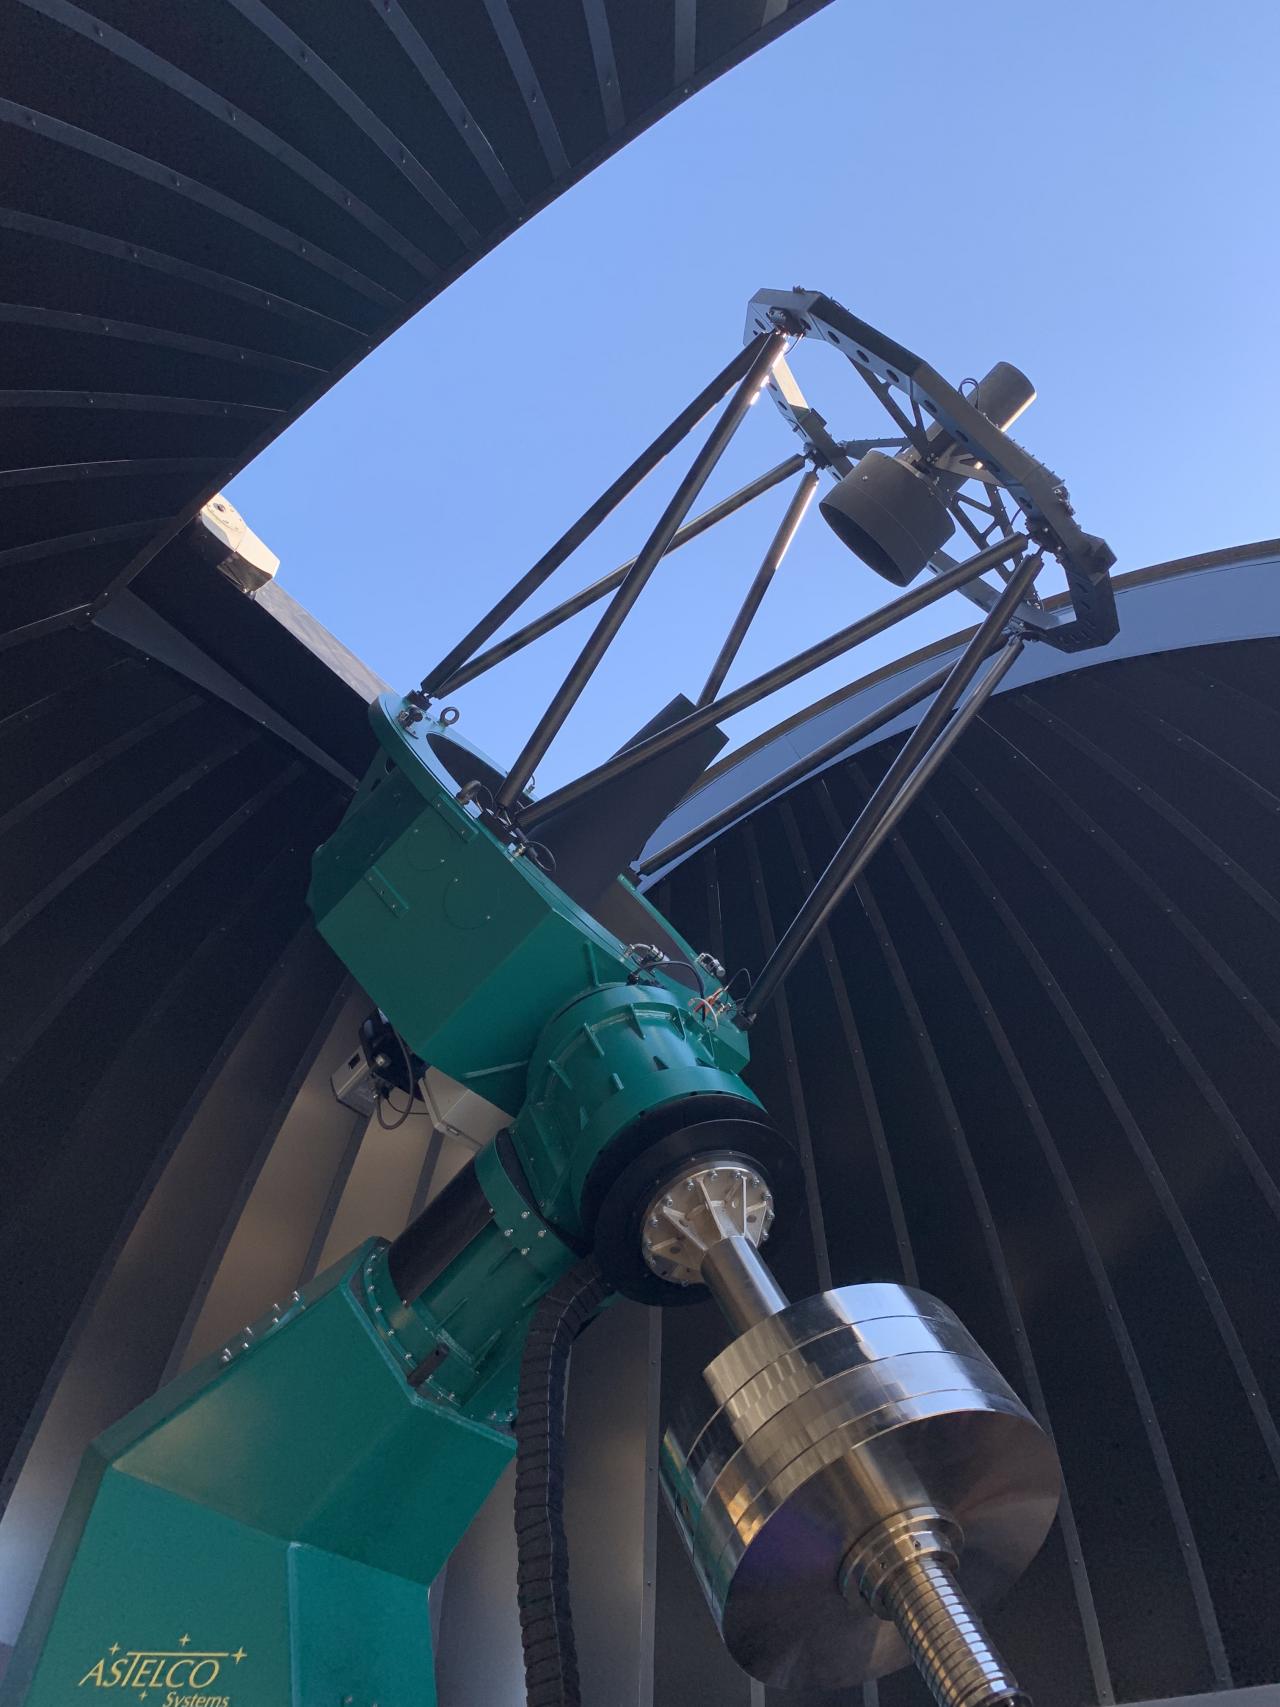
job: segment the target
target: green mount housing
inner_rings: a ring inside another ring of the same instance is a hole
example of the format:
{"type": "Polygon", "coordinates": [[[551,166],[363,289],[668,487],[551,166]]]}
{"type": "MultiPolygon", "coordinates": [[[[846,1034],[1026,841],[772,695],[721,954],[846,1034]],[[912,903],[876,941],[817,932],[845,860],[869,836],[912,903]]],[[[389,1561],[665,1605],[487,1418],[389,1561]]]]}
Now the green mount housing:
{"type": "Polygon", "coordinates": [[[234,1707],[355,1701],[401,1707],[435,1701],[426,1589],[514,1452],[509,1432],[479,1424],[409,1389],[393,1349],[366,1311],[358,1282],[367,1261],[385,1247],[374,1240],[348,1256],[277,1314],[273,1311],[101,1436],[87,1455],[0,1696],[33,1707],[57,1707],[99,1688],[157,1689],[156,1701],[226,1698],[234,1707]]]}
{"type": "MultiPolygon", "coordinates": [[[[455,798],[460,782],[494,774],[488,763],[429,718],[405,728],[396,700],[371,708],[381,750],[339,829],[315,857],[310,898],[319,929],[417,1055],[517,1116],[393,1246],[374,1238],[101,1436],[87,1455],[0,1693],[4,1707],[58,1707],[85,1688],[158,1689],[156,1707],[377,1702],[380,1707],[429,1707],[436,1700],[425,1591],[515,1452],[511,1430],[524,1340],[538,1300],[592,1242],[602,1197],[621,1176],[631,1192],[653,1135],[677,1145],[686,1129],[755,1121],[760,1106],[737,1075],[748,1059],[745,1033],[707,1019],[693,990],[659,967],[640,973],[626,945],[455,798]],[[396,1247],[416,1231],[425,1265],[413,1287],[396,1278],[396,1247]]],[[[637,934],[674,944],[691,966],[697,955],[622,878],[637,934]]]]}
{"type": "MultiPolygon", "coordinates": [[[[455,798],[463,781],[499,776],[490,762],[429,716],[407,726],[400,721],[404,703],[387,695],[370,709],[381,750],[340,827],[315,855],[309,902],[320,932],[419,1057],[513,1115],[522,1105],[535,1042],[548,1019],[586,988],[625,981],[637,971],[623,942],[569,898],[531,858],[503,843],[481,820],[478,808],[455,798]]],[[[704,1029],[717,1066],[736,1074],[749,1058],[744,1033],[732,1025],[704,1029]]],[[[691,964],[697,954],[623,878],[640,939],[645,926],[676,941],[691,964]]],[[[658,968],[655,981],[687,1006],[692,990],[658,968]]]]}
{"type": "MultiPolygon", "coordinates": [[[[472,777],[490,787],[501,773],[448,727],[387,695],[370,708],[380,750],[341,825],[315,855],[309,898],[318,928],[416,1055],[517,1116],[507,1134],[476,1158],[474,1178],[492,1213],[487,1224],[452,1262],[406,1305],[383,1266],[370,1280],[372,1305],[396,1323],[414,1363],[430,1354],[435,1364],[420,1388],[479,1420],[505,1422],[513,1413],[521,1351],[531,1312],[544,1292],[592,1242],[588,1181],[614,1140],[647,1114],[703,1096],[759,1107],[738,1075],[749,1055],[745,1033],[699,1016],[693,990],[659,966],[640,977],[625,943],[571,899],[530,857],[505,844],[457,794],[472,777]]],[[[691,968],[697,952],[621,877],[638,933],[673,941],[691,968]]]]}

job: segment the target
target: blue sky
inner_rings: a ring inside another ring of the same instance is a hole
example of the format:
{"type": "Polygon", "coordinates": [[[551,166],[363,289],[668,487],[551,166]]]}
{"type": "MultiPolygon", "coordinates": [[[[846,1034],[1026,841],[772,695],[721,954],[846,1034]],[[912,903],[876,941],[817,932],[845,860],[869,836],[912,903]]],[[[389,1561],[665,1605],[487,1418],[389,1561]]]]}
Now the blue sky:
{"type": "MultiPolygon", "coordinates": [[[[1268,0],[1050,6],[995,0],[980,10],[930,1],[876,6],[841,0],[695,97],[509,239],[353,372],[229,487],[234,502],[282,560],[280,581],[385,678],[408,688],[739,347],[745,302],[761,286],[822,288],[957,381],[1004,357],[1025,369],[1040,389],[1016,436],[1066,479],[1083,526],[1110,539],[1121,570],[1277,534],[1277,167],[1280,10],[1268,0]]],[[[538,775],[542,791],[607,754],[677,690],[694,696],[785,503],[781,488],[663,564],[538,775]]],[[[885,600],[889,588],[840,546],[813,508],[744,648],[730,686],[885,600]]],[[[598,615],[599,606],[457,695],[462,733],[509,763],[598,615]]],[[[896,656],[967,624],[973,608],[955,596],[726,726],[735,743],[896,656]]],[[[532,614],[635,553],[678,478],[695,434],[527,607],[532,614]]],[[[877,405],[830,351],[801,347],[792,365],[840,437],[883,431],[877,405]]],[[[706,504],[790,453],[795,440],[765,401],[751,415],[699,501],[706,504]]]]}

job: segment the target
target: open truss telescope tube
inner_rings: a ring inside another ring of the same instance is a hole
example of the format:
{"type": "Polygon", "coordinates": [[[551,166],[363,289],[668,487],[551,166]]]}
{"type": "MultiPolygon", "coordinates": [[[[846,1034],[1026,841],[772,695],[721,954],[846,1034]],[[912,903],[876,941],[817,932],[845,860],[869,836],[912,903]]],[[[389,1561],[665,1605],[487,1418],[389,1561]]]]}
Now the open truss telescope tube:
{"type": "Polygon", "coordinates": [[[517,817],[521,828],[529,830],[559,808],[676,745],[697,732],[747,708],[900,621],[964,585],[994,565],[1019,554],[1029,543],[1026,536],[1017,532],[927,582],[916,585],[896,600],[810,647],[739,688],[620,753],[522,810],[517,817]]]}
{"type": "Polygon", "coordinates": [[[758,345],[746,345],[674,421],[670,424],[553,545],[421,681],[420,693],[434,697],[481,645],[490,639],[524,602],[564,562],[750,369],[758,345]]]}
{"type": "MultiPolygon", "coordinates": [[[[454,672],[436,691],[442,695],[451,694],[617,589],[637,560],[633,557],[483,652],[454,672]]],[[[795,454],[684,524],[672,538],[666,555],[683,546],[804,468],[805,456],[795,454]]]]}
{"type": "Polygon", "coordinates": [[[979,668],[991,645],[1039,570],[1041,559],[1032,554],[1017,568],[991,612],[976,631],[921,720],[905,742],[775,948],[735,1015],[735,1023],[745,1027],[752,1023],[940,763],[1019,655],[1023,641],[1016,635],[996,659],[964,709],[944,731],[944,725],[979,668]]]}
{"type": "Polygon", "coordinates": [[[657,523],[641,551],[531,735],[495,797],[497,808],[509,811],[519,799],[534,772],[641,593],[685,517],[786,346],[788,337],[782,330],[758,335],[746,348],[751,358],[734,394],[657,523]]]}
{"type": "Polygon", "coordinates": [[[818,484],[819,475],[810,468],[803,476],[750,586],[709,674],[697,702],[699,708],[712,703],[719,692],[773,578],[781,564],[806,513],[818,484]]]}

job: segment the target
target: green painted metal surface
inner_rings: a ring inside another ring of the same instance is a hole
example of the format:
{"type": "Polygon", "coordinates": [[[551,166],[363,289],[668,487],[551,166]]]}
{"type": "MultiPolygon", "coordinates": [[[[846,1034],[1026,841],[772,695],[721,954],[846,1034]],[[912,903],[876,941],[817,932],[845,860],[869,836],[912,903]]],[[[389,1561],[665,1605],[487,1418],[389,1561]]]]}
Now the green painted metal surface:
{"type": "MultiPolygon", "coordinates": [[[[404,703],[387,696],[370,709],[381,750],[341,826],[316,853],[309,899],[319,930],[420,1057],[513,1113],[524,1101],[528,1061],[547,1018],[587,987],[623,980],[635,969],[619,939],[570,900],[533,861],[508,847],[479,820],[477,809],[457,802],[458,783],[446,770],[432,741],[456,743],[456,735],[428,717],[406,729],[397,719],[404,703]]],[[[744,1032],[723,1025],[713,1046],[727,1069],[740,1069],[748,1058],[744,1032]]],[[[663,985],[687,1004],[691,990],[658,972],[663,985]]],[[[652,907],[637,895],[637,904],[656,920],[652,907]]],[[[677,937],[691,962],[696,952],[677,937]]]]}
{"type": "Polygon", "coordinates": [[[476,1420],[505,1425],[514,1414],[521,1356],[533,1308],[552,1282],[577,1260],[577,1253],[565,1244],[510,1179],[493,1143],[475,1159],[479,1183],[493,1210],[493,1218],[418,1298],[407,1304],[399,1298],[380,1249],[370,1250],[360,1274],[367,1306],[379,1329],[392,1341],[394,1359],[410,1367],[431,1360],[431,1371],[419,1388],[476,1420]]]}
{"type": "Polygon", "coordinates": [[[691,1016],[686,991],[676,995],[664,986],[617,983],[587,991],[553,1018],[538,1041],[529,1073],[527,1101],[512,1131],[540,1205],[552,1220],[580,1234],[582,1189],[591,1168],[610,1142],[637,1118],[670,1103],[701,1095],[733,1095],[758,1108],[758,1100],[735,1073],[724,1066],[717,1035],[691,1016]]]}
{"type": "MultiPolygon", "coordinates": [[[[747,1058],[746,1034],[708,1019],[691,989],[659,967],[641,974],[622,943],[477,819],[433,746],[446,732],[429,718],[405,728],[390,698],[371,712],[382,750],[336,834],[316,853],[310,899],[321,932],[420,1057],[518,1114],[509,1144],[490,1144],[473,1164],[492,1215],[415,1299],[396,1293],[383,1240],[371,1239],[300,1295],[239,1332],[228,1346],[106,1432],[90,1449],[0,1695],[4,1707],[60,1707],[84,1689],[127,1688],[151,1707],[341,1706],[418,1707],[435,1702],[425,1591],[509,1460],[521,1353],[536,1302],[590,1242],[582,1211],[584,1183],[603,1154],[641,1116],[706,1095],[756,1101],[737,1075],[747,1058]]],[[[639,897],[640,917],[668,925],[639,897]]]]}
{"type": "Polygon", "coordinates": [[[513,1454],[513,1439],[411,1389],[359,1296],[358,1277],[377,1244],[367,1245],[324,1277],[276,1321],[268,1316],[222,1352],[167,1388],[101,1437],[86,1460],[0,1696],[5,1704],[56,1707],[85,1689],[108,1687],[117,1661],[131,1653],[173,1657],[156,1671],[154,1707],[194,1707],[190,1695],[307,1707],[344,1698],[408,1707],[433,1699],[425,1591],[513,1454]],[[189,1649],[221,1658],[207,1688],[180,1663],[189,1649]]]}

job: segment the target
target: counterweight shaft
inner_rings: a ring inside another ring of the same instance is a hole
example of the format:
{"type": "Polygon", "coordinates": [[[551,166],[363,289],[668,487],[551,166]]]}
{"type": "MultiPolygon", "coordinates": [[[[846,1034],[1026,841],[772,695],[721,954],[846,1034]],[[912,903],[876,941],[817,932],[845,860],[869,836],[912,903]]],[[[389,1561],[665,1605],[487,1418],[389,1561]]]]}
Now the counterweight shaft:
{"type": "Polygon", "coordinates": [[[940,1557],[925,1555],[902,1564],[886,1582],[881,1592],[883,1612],[896,1626],[939,1707],[1030,1707],[1030,1699],[1011,1676],[959,1587],[948,1565],[940,1557]]]}
{"type": "MultiPolygon", "coordinates": [[[[838,1586],[850,1617],[866,1619],[868,1612],[893,1625],[939,1707],[1031,1707],[1031,1702],[1003,1662],[957,1580],[955,1569],[964,1544],[960,1527],[946,1511],[903,1495],[892,1460],[882,1461],[868,1441],[832,1467],[832,1490],[845,1480],[852,1543],[838,1571],[838,1586]]],[[[761,1177],[745,1163],[694,1161],[665,1185],[646,1210],[644,1249],[650,1267],[687,1285],[696,1277],[711,1291],[736,1336],[746,1335],[758,1324],[772,1318],[788,1319],[795,1313],[756,1246],[767,1231],[771,1203],[761,1177]]],[[[734,1386],[734,1404],[746,1419],[767,1400],[751,1401],[740,1383],[752,1364],[752,1354],[744,1352],[734,1386]]],[[[791,1354],[785,1384],[799,1382],[809,1347],[800,1341],[791,1354]]],[[[706,1373],[714,1394],[719,1388],[710,1368],[706,1373]]],[[[834,1394],[838,1381],[826,1383],[834,1394]]]]}

